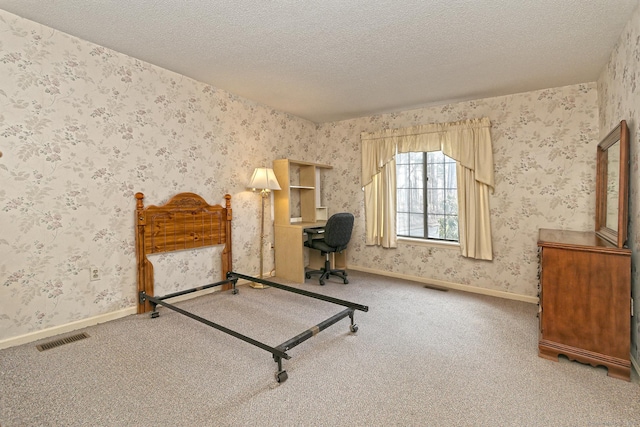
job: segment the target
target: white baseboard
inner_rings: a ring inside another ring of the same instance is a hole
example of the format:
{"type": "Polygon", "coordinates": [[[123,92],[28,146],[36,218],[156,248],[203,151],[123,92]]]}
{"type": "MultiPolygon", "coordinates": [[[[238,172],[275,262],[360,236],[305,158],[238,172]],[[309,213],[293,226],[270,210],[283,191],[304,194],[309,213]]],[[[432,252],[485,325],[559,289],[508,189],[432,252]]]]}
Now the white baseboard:
{"type": "Polygon", "coordinates": [[[631,364],[636,373],[640,374],[640,366],[632,353],[630,356],[631,364]]]}
{"type": "Polygon", "coordinates": [[[348,265],[347,269],[370,273],[385,276],[434,285],[439,287],[486,295],[536,304],[538,303],[538,298],[529,296],[506,292],[471,286],[434,279],[420,277],[385,271],[363,267],[348,265]]]}
{"type": "Polygon", "coordinates": [[[42,330],[11,338],[5,339],[0,341],[0,349],[12,347],[70,332],[87,327],[128,316],[137,312],[136,306],[105,314],[96,316],[89,318],[42,330]]]}
{"type": "MultiPolygon", "coordinates": [[[[137,310],[135,306],[120,310],[89,318],[11,338],[0,340],[0,349],[8,348],[75,331],[83,328],[118,319],[129,315],[136,314],[137,310]]],[[[537,303],[538,299],[534,297],[476,287],[438,280],[395,273],[351,265],[347,268],[354,270],[390,277],[430,284],[441,287],[509,299],[532,303],[537,303]]],[[[173,297],[172,302],[177,302],[197,297],[218,291],[218,289],[212,288],[174,298],[173,297]]],[[[637,362],[632,359],[636,371],[640,372],[637,362]]],[[[238,281],[238,286],[244,285],[250,282],[244,281],[238,281]]],[[[271,271],[263,276],[266,277],[271,276],[271,271]]]]}
{"type": "MultiPolygon", "coordinates": [[[[0,350],[12,347],[71,332],[84,328],[125,317],[137,313],[137,308],[135,306],[104,314],[41,330],[15,337],[0,340],[0,350]]],[[[219,291],[219,288],[211,288],[176,297],[171,299],[172,303],[190,299],[219,291]]],[[[244,280],[238,280],[237,286],[245,285],[250,282],[244,280]]]]}

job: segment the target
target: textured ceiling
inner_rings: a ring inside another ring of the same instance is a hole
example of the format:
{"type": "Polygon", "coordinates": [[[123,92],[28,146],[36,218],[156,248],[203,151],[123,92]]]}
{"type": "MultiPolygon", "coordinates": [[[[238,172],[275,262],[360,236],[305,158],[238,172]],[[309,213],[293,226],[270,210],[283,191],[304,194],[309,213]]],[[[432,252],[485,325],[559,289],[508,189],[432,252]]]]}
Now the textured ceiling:
{"type": "Polygon", "coordinates": [[[465,100],[476,99],[592,81],[597,79],[623,29],[640,0],[247,0],[225,1],[203,0],[0,0],[0,8],[18,15],[267,105],[316,122],[324,122],[465,100]]]}

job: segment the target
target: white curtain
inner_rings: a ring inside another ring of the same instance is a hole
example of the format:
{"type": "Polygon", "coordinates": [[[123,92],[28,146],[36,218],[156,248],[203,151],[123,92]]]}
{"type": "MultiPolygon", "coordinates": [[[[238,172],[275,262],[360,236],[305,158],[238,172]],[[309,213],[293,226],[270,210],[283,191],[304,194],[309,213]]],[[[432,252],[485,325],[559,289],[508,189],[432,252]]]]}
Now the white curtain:
{"type": "Polygon", "coordinates": [[[423,125],[409,128],[385,130],[372,133],[362,133],[362,182],[365,193],[366,245],[380,245],[387,248],[397,247],[396,224],[396,204],[395,153],[440,151],[457,161],[459,239],[462,256],[491,261],[492,255],[491,231],[489,212],[489,189],[493,190],[494,184],[493,159],[490,132],[490,122],[488,118],[482,118],[450,123],[423,125]]]}
{"type": "Polygon", "coordinates": [[[373,177],[371,183],[364,187],[365,199],[366,245],[376,245],[388,248],[393,248],[397,247],[396,223],[396,166],[395,159],[393,158],[383,165],[380,172],[373,177]],[[382,199],[385,203],[379,203],[382,199]],[[366,209],[367,205],[371,209],[366,209]]]}

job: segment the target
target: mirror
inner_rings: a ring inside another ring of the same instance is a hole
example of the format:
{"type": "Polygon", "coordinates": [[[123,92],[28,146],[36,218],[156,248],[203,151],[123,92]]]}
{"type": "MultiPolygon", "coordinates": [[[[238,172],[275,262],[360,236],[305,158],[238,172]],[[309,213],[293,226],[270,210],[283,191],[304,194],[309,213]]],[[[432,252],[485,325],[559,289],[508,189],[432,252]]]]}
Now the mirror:
{"type": "Polygon", "coordinates": [[[596,234],[611,243],[620,248],[625,245],[627,238],[628,204],[629,156],[629,135],[626,123],[624,120],[598,144],[597,154],[596,189],[596,234]]]}
{"type": "Polygon", "coordinates": [[[605,227],[617,232],[618,230],[618,210],[619,190],[620,146],[620,141],[617,141],[608,148],[606,154],[607,158],[606,163],[607,170],[606,179],[606,212],[605,227]]]}

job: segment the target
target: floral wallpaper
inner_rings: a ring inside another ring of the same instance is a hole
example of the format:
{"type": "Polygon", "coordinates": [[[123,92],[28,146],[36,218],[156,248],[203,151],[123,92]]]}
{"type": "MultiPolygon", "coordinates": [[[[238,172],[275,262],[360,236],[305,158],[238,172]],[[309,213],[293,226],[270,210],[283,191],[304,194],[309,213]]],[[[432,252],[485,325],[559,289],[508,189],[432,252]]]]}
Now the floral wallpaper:
{"type": "Polygon", "coordinates": [[[590,83],[493,98],[368,117],[320,125],[319,148],[330,155],[323,162],[333,164],[337,173],[327,175],[325,193],[330,208],[356,212],[356,229],[348,250],[349,264],[375,271],[391,272],[426,279],[431,279],[533,297],[537,297],[537,240],[539,228],[556,228],[576,230],[593,230],[595,210],[595,157],[598,138],[596,83],[590,83]],[[491,222],[494,250],[494,262],[465,259],[459,253],[459,249],[419,245],[400,241],[396,250],[364,245],[364,210],[360,179],[360,133],[440,122],[448,122],[488,116],[492,124],[491,132],[495,166],[495,191],[490,197],[491,222]]]}
{"type": "Polygon", "coordinates": [[[612,53],[609,62],[598,79],[600,139],[604,137],[622,120],[626,120],[630,133],[630,173],[628,246],[632,251],[632,294],[635,302],[634,307],[635,312],[632,321],[632,353],[636,361],[640,360],[640,299],[640,275],[637,267],[639,259],[640,241],[640,179],[639,164],[640,142],[640,77],[640,8],[638,8],[630,19],[612,53]]]}
{"type": "MultiPolygon", "coordinates": [[[[234,266],[239,271],[257,275],[259,267],[260,197],[245,188],[255,167],[269,165],[275,157],[308,158],[315,156],[316,124],[292,116],[24,19],[0,10],[0,152],[0,225],[0,341],[10,338],[135,306],[136,285],[134,238],[135,192],[145,193],[145,204],[162,204],[179,191],[200,193],[209,203],[224,203],[223,194],[232,194],[234,266]],[[90,282],[89,267],[99,267],[102,279],[90,282]]],[[[195,286],[219,279],[219,258],[192,251],[186,255],[160,256],[157,275],[159,290],[195,286]],[[199,281],[185,286],[185,276],[199,281]]],[[[266,226],[265,269],[272,269],[272,228],[266,226]]]]}
{"type": "MultiPolygon", "coordinates": [[[[161,204],[177,192],[190,191],[201,194],[211,203],[221,203],[224,193],[232,194],[234,267],[249,274],[258,274],[260,197],[245,188],[254,168],[284,157],[333,165],[333,169],[323,175],[322,197],[330,212],[351,211],[357,218],[348,254],[348,265],[358,268],[461,284],[533,297],[537,294],[537,236],[539,228],[593,230],[595,195],[595,152],[601,131],[598,118],[599,86],[595,82],[317,125],[65,34],[0,10],[0,179],[0,341],[14,337],[134,306],[136,288],[133,219],[136,191],[144,192],[146,204],[161,204]],[[400,242],[398,250],[364,246],[364,215],[360,176],[360,132],[460,120],[486,116],[491,120],[496,184],[491,200],[494,262],[463,259],[457,249],[400,242]],[[102,280],[89,281],[89,267],[99,267],[102,280]]],[[[196,251],[157,256],[156,273],[159,289],[176,290],[187,281],[218,276],[216,249],[204,254],[196,251]]],[[[272,227],[266,226],[265,272],[273,268],[272,227]]],[[[619,97],[610,88],[612,103],[619,97]]]]}

